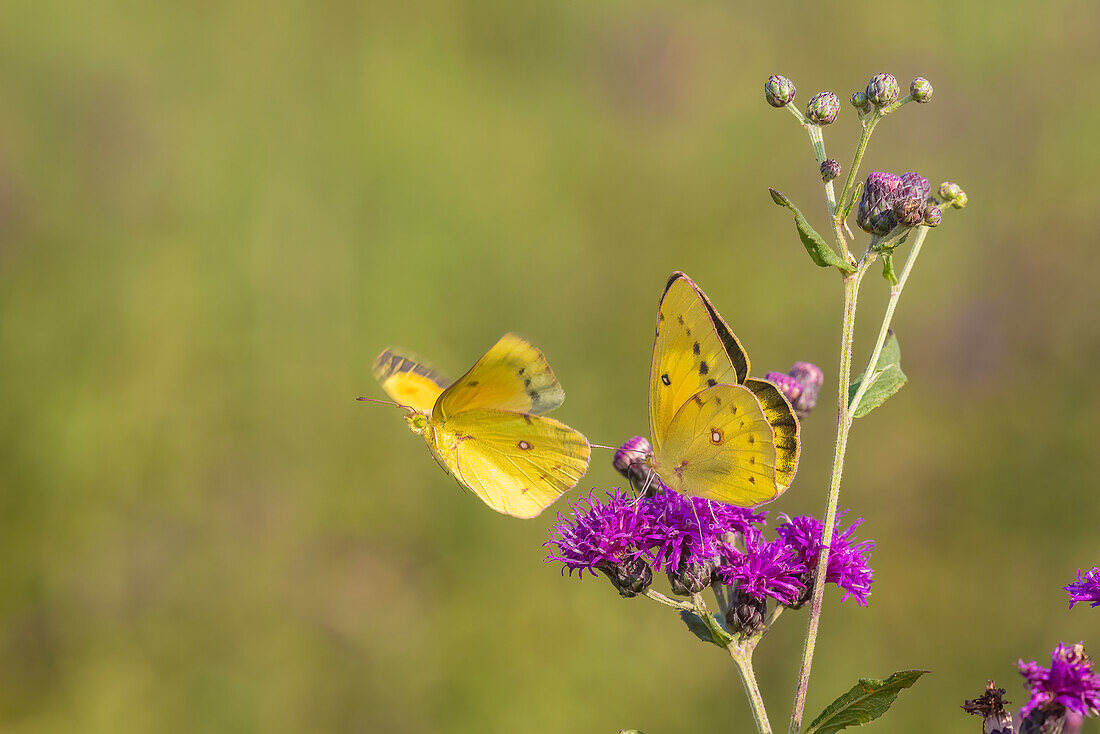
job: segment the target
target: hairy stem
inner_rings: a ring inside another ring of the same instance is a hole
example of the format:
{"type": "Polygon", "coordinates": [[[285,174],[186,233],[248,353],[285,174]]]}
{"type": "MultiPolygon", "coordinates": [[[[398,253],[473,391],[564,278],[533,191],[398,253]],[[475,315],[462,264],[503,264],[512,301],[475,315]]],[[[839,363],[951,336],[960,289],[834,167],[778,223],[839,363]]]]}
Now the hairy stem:
{"type": "MultiPolygon", "coordinates": [[[[879,111],[874,111],[863,122],[863,128],[845,183],[837,200],[841,205],[845,205],[857,178],[858,170],[875,126],[882,115],[879,111]]],[[[834,215],[834,232],[842,249],[842,253],[849,261],[853,261],[842,233],[843,222],[839,221],[839,216],[834,215]]]]}
{"type": "Polygon", "coordinates": [[[753,712],[754,720],[759,734],[771,734],[772,730],[766,712],[760,690],[757,682],[752,664],[752,654],[751,649],[730,646],[731,657],[737,667],[753,712]]]}
{"type": "Polygon", "coordinates": [[[837,434],[822,541],[822,549],[819,555],[807,631],[789,730],[790,734],[797,734],[802,724],[806,695],[821,613],[829,551],[835,522],[849,426],[848,386],[850,381],[856,309],[860,284],[871,263],[864,259],[854,273],[844,278],[844,303],[839,374],[837,434]]]}
{"type": "Polygon", "coordinates": [[[686,602],[681,602],[664,595],[651,589],[647,589],[644,593],[645,596],[660,603],[677,609],[691,611],[696,608],[691,604],[686,602]]]}

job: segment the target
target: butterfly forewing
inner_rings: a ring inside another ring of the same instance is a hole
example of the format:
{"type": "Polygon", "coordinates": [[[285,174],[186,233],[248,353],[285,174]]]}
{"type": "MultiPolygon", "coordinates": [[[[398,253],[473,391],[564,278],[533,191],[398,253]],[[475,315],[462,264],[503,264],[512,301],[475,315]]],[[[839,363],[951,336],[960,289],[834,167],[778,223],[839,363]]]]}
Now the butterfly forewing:
{"type": "Polygon", "coordinates": [[[450,384],[449,380],[440,373],[407,356],[393,350],[387,349],[379,355],[373,363],[372,372],[390,398],[396,402],[424,413],[430,412],[438,398],[450,384]]]}
{"type": "Polygon", "coordinates": [[[432,415],[439,421],[464,411],[490,409],[539,414],[557,407],[564,401],[564,393],[541,351],[518,335],[509,333],[503,336],[469,371],[443,392],[436,404],[432,415]]]}
{"type": "Polygon", "coordinates": [[[530,518],[539,514],[563,493],[577,484],[587,469],[590,449],[588,442],[582,434],[551,418],[500,411],[483,409],[459,412],[435,428],[435,451],[460,481],[496,511],[521,518],[530,518]]]}
{"type": "Polygon", "coordinates": [[[788,400],[774,384],[766,380],[749,378],[744,383],[755,395],[773,431],[776,454],[776,480],[781,492],[789,486],[797,469],[800,452],[799,422],[788,400]]]}
{"type": "Polygon", "coordinates": [[[743,382],[748,372],[748,359],[736,338],[722,320],[701,290],[683,273],[675,273],[670,279],[660,303],[652,363],[650,403],[652,438],[656,449],[664,442],[676,411],[698,391],[717,384],[743,382]]]}
{"type": "Polygon", "coordinates": [[[662,480],[675,491],[739,506],[750,506],[774,499],[782,489],[776,485],[776,452],[772,428],[752,391],[741,385],[721,384],[699,391],[680,407],[670,425],[666,442],[660,448],[654,447],[657,470],[662,480]]]}

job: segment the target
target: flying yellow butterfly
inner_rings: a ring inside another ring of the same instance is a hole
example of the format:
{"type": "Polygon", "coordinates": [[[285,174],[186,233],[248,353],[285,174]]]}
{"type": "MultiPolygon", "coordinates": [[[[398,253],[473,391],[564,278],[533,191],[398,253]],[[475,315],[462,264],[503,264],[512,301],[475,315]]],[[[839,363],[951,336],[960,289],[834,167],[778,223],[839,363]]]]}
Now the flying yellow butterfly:
{"type": "Polygon", "coordinates": [[[769,381],[749,377],[749,360],[742,346],[701,289],[687,276],[679,272],[672,274],[660,301],[651,372],[650,417],[653,446],[652,467],[664,483],[675,491],[740,506],[749,506],[773,500],[790,485],[797,467],[800,448],[798,420],[785,396],[769,381]]]}
{"type": "Polygon", "coordinates": [[[392,350],[386,350],[375,360],[372,372],[390,398],[409,411],[405,418],[411,430],[424,438],[439,464],[496,511],[523,519],[535,517],[567,490],[576,485],[587,470],[590,448],[585,436],[556,420],[538,415],[562,404],[565,395],[541,351],[518,335],[505,334],[465,375],[452,384],[438,373],[392,350]]]}

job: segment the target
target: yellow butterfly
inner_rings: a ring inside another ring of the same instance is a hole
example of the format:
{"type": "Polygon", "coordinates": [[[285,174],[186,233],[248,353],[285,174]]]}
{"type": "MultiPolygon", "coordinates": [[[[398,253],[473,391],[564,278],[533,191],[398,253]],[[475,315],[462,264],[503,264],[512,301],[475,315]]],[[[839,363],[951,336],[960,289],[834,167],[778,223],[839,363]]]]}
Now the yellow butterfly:
{"type": "Polygon", "coordinates": [[[452,475],[496,511],[523,519],[535,517],[567,490],[576,485],[587,470],[590,448],[586,437],[556,420],[538,415],[562,404],[565,395],[541,351],[518,335],[505,334],[465,375],[452,384],[438,373],[392,350],[386,350],[374,361],[373,372],[387,394],[409,413],[405,417],[411,430],[423,437],[436,460],[452,475]]]}
{"type": "Polygon", "coordinates": [[[772,382],[748,377],[750,363],[741,345],[702,290],[688,276],[678,272],[671,276],[660,302],[651,371],[650,418],[653,447],[652,467],[666,485],[678,492],[740,506],[749,506],[773,500],[790,485],[797,467],[800,448],[798,420],[785,396],[772,382]]]}

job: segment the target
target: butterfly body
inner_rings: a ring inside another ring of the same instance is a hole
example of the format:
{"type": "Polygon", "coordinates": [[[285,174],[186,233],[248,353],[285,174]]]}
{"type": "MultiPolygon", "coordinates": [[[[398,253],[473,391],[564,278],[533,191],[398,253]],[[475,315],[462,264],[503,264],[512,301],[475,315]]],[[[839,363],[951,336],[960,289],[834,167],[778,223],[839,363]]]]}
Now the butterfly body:
{"type": "Polygon", "coordinates": [[[650,417],[654,453],[650,463],[664,483],[676,491],[745,507],[772,500],[788,487],[796,470],[799,451],[798,422],[788,401],[773,383],[749,377],[749,359],[737,339],[700,288],[683,273],[672,274],[659,307],[651,372],[650,417]]]}
{"type": "Polygon", "coordinates": [[[415,360],[387,349],[375,361],[374,374],[389,395],[406,407],[408,428],[422,437],[439,464],[497,512],[523,518],[535,517],[565,491],[577,484],[587,469],[590,447],[584,436],[559,421],[538,415],[561,404],[565,396],[540,350],[515,334],[506,334],[462,377],[452,383],[415,360]]]}

